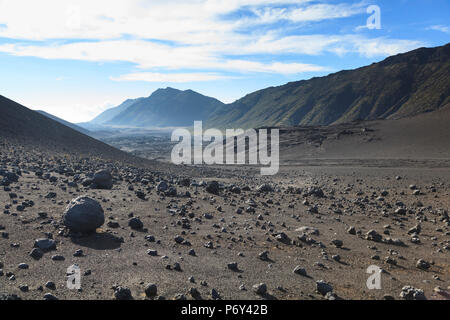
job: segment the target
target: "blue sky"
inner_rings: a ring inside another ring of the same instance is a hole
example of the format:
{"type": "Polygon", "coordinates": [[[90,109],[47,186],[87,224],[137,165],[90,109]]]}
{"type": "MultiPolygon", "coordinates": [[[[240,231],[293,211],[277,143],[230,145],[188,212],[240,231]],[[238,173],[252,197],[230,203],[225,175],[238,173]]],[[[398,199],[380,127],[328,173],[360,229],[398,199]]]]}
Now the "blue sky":
{"type": "Polygon", "coordinates": [[[390,55],[408,51],[423,46],[429,47],[443,45],[450,42],[450,0],[317,1],[311,0],[200,0],[184,1],[130,0],[126,1],[0,0],[0,93],[33,109],[41,109],[72,122],[87,121],[106,109],[119,104],[126,99],[150,95],[156,89],[169,86],[181,89],[191,89],[226,102],[231,102],[255,90],[362,66],[379,61],[390,55]],[[371,5],[379,6],[381,15],[380,29],[367,28],[367,20],[373,14],[366,11],[371,5]]]}

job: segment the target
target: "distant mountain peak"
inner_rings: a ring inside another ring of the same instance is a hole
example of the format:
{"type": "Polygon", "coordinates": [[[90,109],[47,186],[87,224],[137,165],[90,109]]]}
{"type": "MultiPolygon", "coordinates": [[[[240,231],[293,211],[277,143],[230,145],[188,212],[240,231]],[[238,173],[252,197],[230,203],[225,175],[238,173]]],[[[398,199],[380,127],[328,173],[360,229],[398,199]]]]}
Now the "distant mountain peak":
{"type": "Polygon", "coordinates": [[[217,99],[205,96],[190,89],[184,91],[170,87],[165,88],[160,88],[153,92],[149,97],[136,99],[130,101],[126,101],[117,107],[107,110],[93,120],[92,124],[115,125],[138,127],[150,127],[155,126],[159,127],[180,126],[191,126],[195,120],[206,120],[210,115],[224,104],[217,99]]]}
{"type": "Polygon", "coordinates": [[[172,87],[167,87],[165,88],[159,88],[152,93],[161,92],[181,92],[183,91],[172,87]]]}

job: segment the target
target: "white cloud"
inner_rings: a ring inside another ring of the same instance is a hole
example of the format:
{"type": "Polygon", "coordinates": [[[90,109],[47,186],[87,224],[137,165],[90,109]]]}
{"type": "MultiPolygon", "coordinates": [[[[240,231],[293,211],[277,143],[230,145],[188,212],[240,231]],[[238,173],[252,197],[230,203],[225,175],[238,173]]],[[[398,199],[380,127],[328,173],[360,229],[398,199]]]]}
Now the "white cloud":
{"type": "Polygon", "coordinates": [[[270,73],[289,74],[295,74],[307,72],[311,72],[326,71],[327,68],[320,66],[308,64],[298,63],[287,63],[275,62],[267,64],[252,61],[240,60],[227,60],[223,65],[224,70],[234,70],[238,71],[270,73]]]}
{"type": "Polygon", "coordinates": [[[211,81],[225,79],[230,77],[209,73],[165,73],[141,72],[139,73],[133,73],[122,75],[118,77],[111,77],[111,80],[118,81],[134,81],[157,82],[183,83],[188,82],[194,82],[211,81]]]}
{"type": "Polygon", "coordinates": [[[329,4],[316,4],[301,8],[273,8],[269,7],[263,8],[256,8],[251,11],[258,17],[255,22],[262,23],[273,23],[282,20],[286,20],[294,22],[307,22],[318,21],[348,17],[366,12],[363,2],[355,4],[348,4],[344,3],[335,5],[329,4]]]}
{"type": "Polygon", "coordinates": [[[213,41],[215,36],[232,31],[237,22],[230,20],[226,21],[219,19],[217,15],[229,13],[244,6],[254,6],[284,4],[304,4],[311,0],[205,0],[183,1],[177,0],[159,1],[127,0],[129,1],[89,0],[68,1],[62,0],[43,0],[39,1],[19,0],[3,0],[0,4],[0,22],[8,25],[8,29],[0,31],[0,37],[34,40],[59,39],[111,39],[118,38],[125,34],[140,38],[179,41],[191,41],[189,37],[193,37],[193,41],[213,41]]]}
{"type": "Polygon", "coordinates": [[[355,50],[363,56],[370,58],[380,56],[389,56],[410,51],[417,48],[425,45],[425,43],[421,41],[405,40],[400,40],[381,38],[374,39],[355,39],[354,44],[355,50]]]}
{"type": "Polygon", "coordinates": [[[47,59],[66,59],[99,62],[106,62],[119,61],[135,63],[142,69],[163,68],[171,70],[180,69],[204,69],[243,72],[261,72],[290,74],[326,70],[326,67],[300,63],[284,63],[275,61],[270,63],[241,59],[232,57],[244,54],[284,54],[288,53],[310,55],[318,55],[327,52],[332,52],[342,54],[354,52],[366,57],[385,56],[407,51],[418,47],[424,43],[416,41],[381,38],[368,39],[360,36],[350,35],[331,36],[325,35],[311,35],[309,36],[291,36],[279,38],[272,36],[265,36],[252,41],[252,37],[243,37],[225,44],[213,44],[201,46],[174,46],[142,40],[119,40],[88,42],[80,42],[65,44],[32,45],[26,44],[6,44],[0,45],[0,52],[4,52],[18,56],[29,56],[47,59]],[[228,54],[229,58],[223,58],[223,54],[228,54]]]}
{"type": "MultiPolygon", "coordinates": [[[[175,47],[146,41],[134,40],[117,40],[118,41],[82,42],[59,45],[51,45],[45,46],[8,44],[0,45],[0,52],[4,52],[19,56],[30,56],[48,59],[67,59],[89,61],[120,61],[136,63],[142,69],[156,68],[177,69],[212,69],[225,71],[246,72],[261,72],[290,74],[326,70],[322,67],[308,64],[292,63],[287,64],[278,62],[266,63],[237,59],[225,59],[220,57],[220,52],[223,48],[214,46],[204,47],[187,46],[181,47],[175,47]]],[[[238,46],[229,52],[238,53],[233,50],[239,50],[238,46]]],[[[255,48],[254,52],[259,51],[255,48]]]]}
{"type": "Polygon", "coordinates": [[[439,25],[436,25],[432,26],[426,29],[431,30],[443,32],[449,34],[450,34],[450,28],[449,26],[439,25]]]}
{"type": "Polygon", "coordinates": [[[30,1],[26,0],[0,0],[0,25],[7,25],[0,29],[0,36],[17,40],[13,43],[0,44],[0,51],[19,56],[29,56],[47,59],[65,59],[98,62],[120,61],[133,63],[144,72],[131,72],[116,79],[128,79],[133,78],[152,79],[165,78],[174,81],[173,70],[185,70],[176,74],[185,79],[204,79],[217,80],[222,71],[291,74],[324,71],[329,68],[296,61],[289,63],[278,61],[276,55],[292,54],[297,55],[318,55],[331,52],[340,55],[356,53],[366,57],[384,56],[406,51],[418,46],[420,42],[407,40],[380,38],[371,39],[355,35],[284,35],[284,29],[267,29],[255,27],[246,33],[240,33],[240,28],[286,20],[295,24],[350,17],[364,12],[366,2],[329,4],[308,0],[196,0],[189,1],[175,0],[160,1],[144,0],[115,1],[103,0],[81,0],[77,1],[57,0],[30,1]],[[233,12],[242,9],[255,13],[251,16],[222,19],[223,15],[233,12]],[[241,58],[250,54],[253,58],[241,58]],[[24,40],[36,40],[31,43],[24,40]],[[259,59],[264,56],[264,63],[259,59]],[[190,78],[187,73],[194,73],[190,78]]]}

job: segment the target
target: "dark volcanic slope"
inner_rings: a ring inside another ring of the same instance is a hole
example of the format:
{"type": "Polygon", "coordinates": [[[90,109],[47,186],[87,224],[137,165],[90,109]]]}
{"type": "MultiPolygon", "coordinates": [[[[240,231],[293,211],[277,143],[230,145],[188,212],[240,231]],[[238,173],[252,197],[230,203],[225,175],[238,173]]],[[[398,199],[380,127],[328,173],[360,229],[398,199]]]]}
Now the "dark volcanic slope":
{"type": "Polygon", "coordinates": [[[88,130],[70,122],[64,120],[60,118],[41,110],[39,110],[35,111],[45,116],[62,124],[75,130],[87,135],[91,135],[91,132],[88,130]]]}
{"type": "Polygon", "coordinates": [[[450,44],[441,47],[431,48],[422,48],[403,54],[390,57],[379,63],[349,71],[343,71],[324,77],[289,83],[279,87],[272,87],[252,93],[239,100],[218,110],[207,123],[209,127],[241,127],[246,128],[264,126],[325,125],[342,123],[357,120],[391,119],[412,116],[424,112],[437,110],[450,103],[450,44]]]}
{"type": "Polygon", "coordinates": [[[136,102],[145,98],[139,98],[137,99],[128,99],[118,106],[106,110],[88,123],[91,124],[103,124],[111,120],[116,116],[127,109],[130,106],[136,102]]]}
{"type": "Polygon", "coordinates": [[[146,127],[151,126],[167,127],[170,126],[191,126],[195,120],[200,120],[208,118],[212,112],[225,105],[217,99],[204,96],[191,90],[183,91],[171,88],[156,90],[152,95],[147,98],[138,99],[123,111],[110,120],[105,122],[105,124],[115,125],[138,126],[146,127]]]}
{"type": "Polygon", "coordinates": [[[53,152],[62,152],[68,154],[74,154],[80,157],[87,156],[98,156],[106,159],[131,162],[140,161],[128,154],[70,128],[37,112],[31,110],[7,98],[0,96],[0,138],[6,142],[16,142],[24,145],[28,145],[53,152]]]}
{"type": "MultiPolygon", "coordinates": [[[[438,160],[442,163],[449,164],[450,156],[450,106],[434,112],[422,114],[409,118],[372,121],[364,121],[330,126],[308,127],[288,127],[280,130],[280,155],[283,164],[288,164],[308,162],[313,159],[329,160],[333,159],[348,160],[389,160],[384,162],[389,165],[396,166],[396,160],[407,160],[422,161],[428,159],[438,160]]],[[[427,162],[423,162],[424,167],[431,164],[427,162]]]]}

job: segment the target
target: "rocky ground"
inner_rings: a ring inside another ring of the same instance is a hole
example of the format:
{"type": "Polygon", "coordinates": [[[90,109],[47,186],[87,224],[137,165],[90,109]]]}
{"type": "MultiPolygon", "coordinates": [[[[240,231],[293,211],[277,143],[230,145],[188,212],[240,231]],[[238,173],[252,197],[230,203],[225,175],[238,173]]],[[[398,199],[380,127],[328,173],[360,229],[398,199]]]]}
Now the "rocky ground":
{"type": "Polygon", "coordinates": [[[43,299],[348,299],[447,299],[450,282],[450,230],[449,210],[450,173],[447,167],[429,168],[425,162],[421,166],[397,167],[355,165],[283,166],[276,177],[260,177],[258,168],[244,167],[184,167],[170,168],[163,166],[136,167],[86,158],[81,159],[69,154],[31,151],[3,143],[0,155],[0,234],[0,294],[2,298],[43,299]],[[67,289],[67,269],[75,264],[81,269],[81,290],[67,289]],[[370,275],[366,271],[371,264],[381,268],[381,289],[369,290],[366,283],[370,275]]]}

